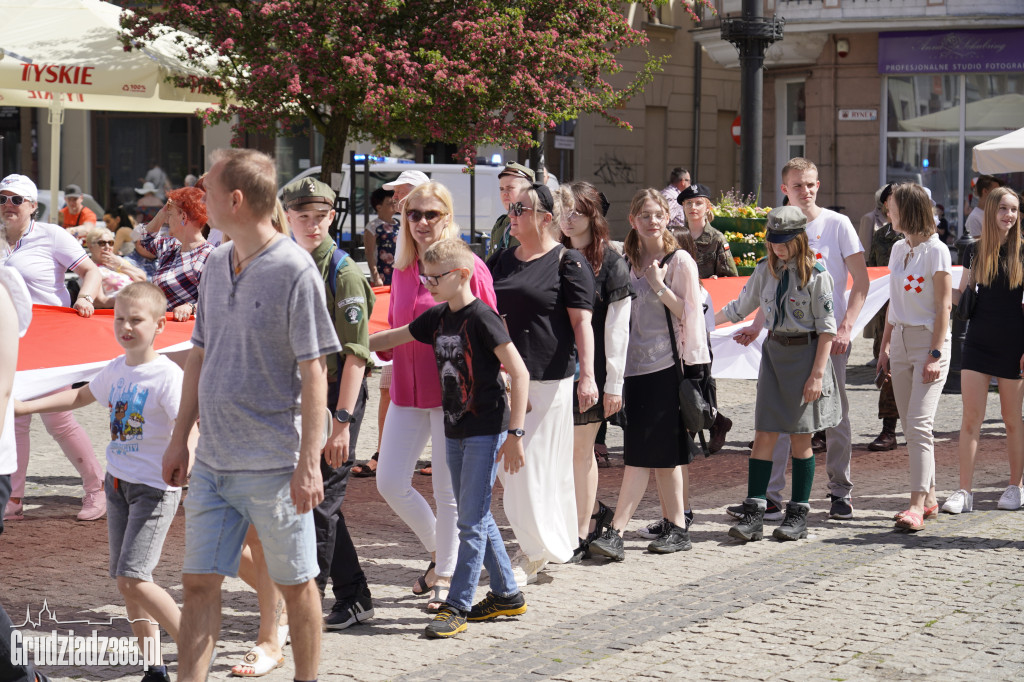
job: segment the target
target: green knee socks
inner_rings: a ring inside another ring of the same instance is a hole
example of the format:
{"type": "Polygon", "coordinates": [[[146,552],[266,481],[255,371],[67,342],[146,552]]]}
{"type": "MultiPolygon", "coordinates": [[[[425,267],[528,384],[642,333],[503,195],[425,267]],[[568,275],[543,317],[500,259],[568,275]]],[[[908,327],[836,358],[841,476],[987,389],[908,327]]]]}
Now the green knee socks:
{"type": "Polygon", "coordinates": [[[805,459],[792,458],[792,502],[808,505],[813,483],[815,466],[815,459],[813,456],[805,459]]]}
{"type": "Polygon", "coordinates": [[[747,497],[764,500],[771,476],[772,466],[772,461],[767,461],[750,458],[748,469],[748,490],[747,497]]]}

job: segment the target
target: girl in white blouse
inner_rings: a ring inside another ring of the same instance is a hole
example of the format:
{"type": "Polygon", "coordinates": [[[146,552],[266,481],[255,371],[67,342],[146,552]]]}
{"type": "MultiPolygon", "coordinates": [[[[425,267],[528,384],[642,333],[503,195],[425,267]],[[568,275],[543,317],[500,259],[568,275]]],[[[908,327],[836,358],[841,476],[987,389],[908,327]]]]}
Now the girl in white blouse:
{"type": "Polygon", "coordinates": [[[950,339],[949,324],[952,292],[951,260],[948,248],[936,235],[930,200],[921,186],[909,183],[894,188],[890,209],[892,228],[907,237],[894,245],[890,257],[890,303],[877,366],[879,372],[890,371],[893,389],[909,452],[911,495],[909,508],[895,516],[896,527],[912,531],[924,529],[924,519],[937,515],[938,509],[935,493],[935,467],[933,443],[933,421],[949,366],[950,339]]]}

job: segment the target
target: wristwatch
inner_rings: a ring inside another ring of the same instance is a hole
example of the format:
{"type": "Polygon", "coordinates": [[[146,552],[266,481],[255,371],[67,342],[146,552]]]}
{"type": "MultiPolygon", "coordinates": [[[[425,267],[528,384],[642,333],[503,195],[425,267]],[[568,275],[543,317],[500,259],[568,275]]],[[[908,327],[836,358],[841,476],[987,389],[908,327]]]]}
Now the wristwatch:
{"type": "Polygon", "coordinates": [[[929,351],[929,355],[933,358],[937,359],[941,358],[942,354],[941,351],[933,349],[929,351]]]}
{"type": "Polygon", "coordinates": [[[667,286],[663,286],[661,289],[656,292],[656,297],[661,298],[667,290],[668,288],[667,286]]]}
{"type": "Polygon", "coordinates": [[[354,423],[356,420],[354,416],[350,414],[348,410],[341,409],[334,412],[334,419],[340,423],[354,423]]]}
{"type": "Polygon", "coordinates": [[[91,303],[93,303],[94,299],[92,295],[84,294],[86,295],[80,295],[79,298],[80,298],[87,301],[91,303]]]}
{"type": "Polygon", "coordinates": [[[507,431],[508,435],[516,436],[521,438],[525,435],[525,431],[521,428],[516,429],[510,429],[507,431]]]}

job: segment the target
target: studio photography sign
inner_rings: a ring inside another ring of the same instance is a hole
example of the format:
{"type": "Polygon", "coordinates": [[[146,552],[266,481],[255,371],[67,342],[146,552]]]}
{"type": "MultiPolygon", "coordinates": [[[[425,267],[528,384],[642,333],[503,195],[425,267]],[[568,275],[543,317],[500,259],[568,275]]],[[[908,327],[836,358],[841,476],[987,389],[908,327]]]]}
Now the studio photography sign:
{"type": "Polygon", "coordinates": [[[971,31],[953,30],[949,31],[885,32],[879,34],[879,46],[878,69],[880,74],[890,75],[905,74],[980,73],[1018,72],[1024,71],[1024,29],[995,29],[971,31]]]}

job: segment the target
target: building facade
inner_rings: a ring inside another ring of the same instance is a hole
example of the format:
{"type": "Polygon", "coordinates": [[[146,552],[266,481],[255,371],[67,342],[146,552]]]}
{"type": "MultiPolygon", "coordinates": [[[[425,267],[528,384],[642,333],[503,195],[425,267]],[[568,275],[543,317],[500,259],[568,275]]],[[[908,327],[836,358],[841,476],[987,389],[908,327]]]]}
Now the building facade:
{"type": "MultiPolygon", "coordinates": [[[[819,205],[837,207],[855,220],[873,208],[875,189],[892,180],[911,180],[927,186],[952,226],[962,227],[972,196],[971,151],[976,144],[1024,126],[1024,0],[764,0],[765,15],[785,18],[784,40],[770,47],[766,55],[763,176],[766,196],[780,204],[780,170],[792,156],[806,156],[818,164],[820,181],[819,205]]],[[[716,62],[731,67],[739,66],[734,46],[721,40],[719,20],[712,20],[695,37],[716,62]]],[[[738,16],[741,0],[716,0],[720,16],[738,16]]],[[[1018,190],[1024,188],[1024,175],[1014,174],[1003,178],[1018,190]]]]}

